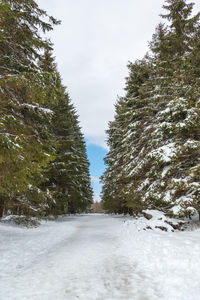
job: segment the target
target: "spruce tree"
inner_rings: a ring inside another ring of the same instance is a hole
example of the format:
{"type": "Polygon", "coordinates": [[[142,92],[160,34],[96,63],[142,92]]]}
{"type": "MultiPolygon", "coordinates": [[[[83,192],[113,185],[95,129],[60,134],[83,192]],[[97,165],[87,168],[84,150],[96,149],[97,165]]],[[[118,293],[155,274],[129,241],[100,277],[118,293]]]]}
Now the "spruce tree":
{"type": "Polygon", "coordinates": [[[91,206],[92,200],[92,193],[89,172],[89,165],[86,153],[86,149],[83,137],[75,109],[65,88],[62,84],[60,75],[51,53],[49,50],[45,50],[44,54],[40,62],[40,66],[43,72],[48,93],[48,98],[54,100],[49,103],[49,107],[54,111],[51,124],[51,130],[54,137],[53,142],[55,153],[55,160],[52,161],[46,169],[45,176],[46,180],[43,185],[43,189],[47,189],[49,196],[47,214],[57,215],[67,213],[77,213],[85,211],[91,206]]]}
{"type": "MultiPolygon", "coordinates": [[[[183,0],[167,0],[164,9],[168,12],[161,17],[168,19],[170,25],[159,24],[150,44],[150,52],[145,58],[145,69],[143,61],[128,65],[132,67],[126,86],[126,96],[117,103],[120,107],[122,102],[126,110],[116,110],[115,122],[122,119],[121,126],[120,141],[121,145],[120,154],[113,156],[114,140],[110,148],[108,164],[108,168],[103,177],[104,184],[103,195],[104,202],[109,201],[109,197],[106,197],[106,186],[110,187],[109,193],[112,194],[116,187],[116,183],[108,185],[112,179],[108,176],[112,161],[113,168],[119,164],[123,174],[123,179],[120,191],[124,190],[121,201],[125,207],[130,208],[136,213],[145,208],[158,208],[173,213],[184,215],[191,213],[194,208],[199,212],[199,193],[200,189],[199,182],[200,177],[199,170],[199,149],[200,145],[199,136],[200,115],[199,108],[199,50],[199,34],[200,30],[199,23],[200,14],[192,16],[193,4],[188,4],[183,0]]],[[[108,142],[114,134],[110,130],[108,142]]],[[[114,203],[110,207],[114,212],[114,203]]]]}
{"type": "Polygon", "coordinates": [[[37,60],[40,59],[40,51],[46,47],[51,49],[51,43],[43,39],[39,34],[40,29],[44,33],[53,29],[53,25],[60,24],[54,17],[49,17],[45,11],[40,9],[35,1],[31,0],[28,1],[24,0],[2,0],[0,4],[0,74],[15,74],[22,72],[32,71],[37,69],[37,60]],[[44,21],[46,18],[48,22],[44,21]]]}
{"type": "Polygon", "coordinates": [[[199,191],[198,178],[193,176],[193,170],[199,163],[198,153],[199,145],[199,138],[197,133],[199,126],[199,112],[196,106],[198,100],[197,95],[199,92],[198,84],[199,78],[193,76],[195,67],[191,62],[190,58],[198,42],[199,23],[200,14],[191,17],[193,4],[186,4],[186,1],[166,1],[167,5],[163,5],[168,14],[162,16],[170,21],[169,29],[163,40],[158,43],[158,47],[151,49],[157,53],[159,58],[157,62],[158,85],[160,88],[160,92],[162,99],[158,106],[159,110],[156,116],[155,123],[157,127],[152,138],[153,146],[149,156],[149,161],[152,161],[152,174],[157,173],[157,181],[154,182],[155,186],[151,191],[152,201],[149,202],[155,205],[155,200],[159,202],[164,200],[166,208],[172,206],[172,211],[181,214],[187,214],[187,208],[194,206],[191,204],[197,200],[199,191]],[[161,66],[165,68],[167,76],[163,79],[160,74],[161,66]]]}
{"type": "MultiPolygon", "coordinates": [[[[105,188],[108,184],[107,180],[112,182],[110,193],[115,192],[115,198],[119,200],[113,199],[112,206],[120,202],[120,206],[116,209],[116,212],[131,212],[140,209],[141,205],[140,201],[135,202],[131,201],[134,192],[134,187],[138,178],[137,172],[139,172],[139,179],[141,175],[140,167],[139,169],[133,173],[133,169],[135,168],[146,150],[147,139],[141,137],[145,125],[153,120],[151,117],[154,112],[152,106],[148,106],[149,88],[147,84],[150,74],[150,63],[145,59],[141,61],[138,61],[134,64],[130,63],[128,67],[129,69],[129,76],[126,83],[126,89],[127,93],[126,97],[120,99],[116,105],[116,111],[115,120],[110,124],[110,128],[108,131],[109,136],[108,143],[110,150],[105,160],[108,167],[102,179],[104,183],[103,192],[103,199],[105,209],[106,207],[106,202],[110,202],[113,197],[109,193],[106,198],[105,188]],[[112,179],[116,177],[115,183],[112,179]]],[[[138,194],[133,196],[138,198],[138,194]]]]}
{"type": "Polygon", "coordinates": [[[43,40],[38,33],[40,28],[44,32],[51,30],[53,25],[59,22],[55,19],[49,16],[49,22],[44,22],[42,19],[48,17],[45,11],[39,9],[35,1],[16,0],[12,1],[6,0],[2,0],[0,4],[0,81],[1,117],[0,152],[1,175],[0,186],[0,216],[5,212],[17,214],[37,214],[43,209],[42,205],[44,197],[43,193],[38,189],[41,179],[41,170],[47,164],[51,155],[47,153],[45,143],[43,144],[44,135],[51,118],[51,112],[45,109],[45,101],[42,89],[42,77],[36,72],[38,69],[36,62],[40,57],[40,51],[51,46],[50,42],[43,40]]]}
{"type": "Polygon", "coordinates": [[[35,1],[17,0],[13,1],[3,0],[0,4],[0,30],[1,34],[0,45],[1,59],[0,76],[0,99],[1,103],[0,126],[0,166],[1,170],[0,181],[0,217],[6,213],[30,216],[42,216],[50,214],[58,214],[84,211],[89,207],[92,201],[92,195],[88,167],[89,166],[85,151],[85,146],[80,128],[78,124],[78,118],[73,107],[70,103],[68,94],[63,86],[55,63],[51,53],[51,42],[42,39],[39,33],[39,28],[45,32],[52,29],[52,26],[59,23],[56,19],[47,16],[46,12],[40,9],[35,1]],[[44,22],[42,18],[49,18],[49,22],[44,22]],[[41,54],[43,49],[44,55],[41,54]]]}

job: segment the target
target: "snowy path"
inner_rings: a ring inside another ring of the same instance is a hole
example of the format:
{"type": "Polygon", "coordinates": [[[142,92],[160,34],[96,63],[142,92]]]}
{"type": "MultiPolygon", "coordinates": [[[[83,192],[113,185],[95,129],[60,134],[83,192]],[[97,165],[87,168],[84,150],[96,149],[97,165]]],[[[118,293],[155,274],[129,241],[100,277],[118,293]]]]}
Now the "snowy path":
{"type": "Polygon", "coordinates": [[[195,242],[200,232],[188,233],[171,233],[139,232],[128,226],[124,226],[124,218],[118,218],[105,215],[86,215],[82,216],[67,217],[61,222],[49,222],[38,228],[27,230],[0,224],[0,300],[7,300],[73,300],[77,299],[86,300],[156,300],[165,299],[169,300],[200,299],[200,279],[196,277],[200,264],[199,254],[200,250],[200,244],[195,242]]]}

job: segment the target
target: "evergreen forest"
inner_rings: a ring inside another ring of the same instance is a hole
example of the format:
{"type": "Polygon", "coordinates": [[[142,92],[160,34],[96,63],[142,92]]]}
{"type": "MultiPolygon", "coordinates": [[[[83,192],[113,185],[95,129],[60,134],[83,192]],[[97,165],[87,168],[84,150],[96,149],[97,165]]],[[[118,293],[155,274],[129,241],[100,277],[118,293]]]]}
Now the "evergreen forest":
{"type": "Polygon", "coordinates": [[[0,0],[0,300],[196,300],[200,299],[200,119],[200,15],[191,0],[112,0],[0,0]],[[125,76],[124,91],[113,105],[121,80],[125,76]],[[139,51],[145,35],[149,36],[148,51],[139,51]],[[60,28],[56,34],[56,49],[49,37],[54,28],[60,28]],[[45,11],[52,11],[64,21],[60,27],[60,21],[45,11]],[[154,22],[157,9],[162,12],[161,18],[154,22]],[[73,100],[80,110],[81,122],[73,100]],[[139,60],[135,53],[143,52],[139,60]],[[71,90],[65,87],[65,78],[71,90]],[[39,2],[47,8],[41,10],[39,2]],[[60,62],[63,72],[58,71],[60,62]],[[108,148],[104,144],[106,137],[108,148]],[[127,72],[123,77],[124,67],[127,72]],[[105,123],[107,128],[105,137],[105,123]]]}
{"type": "Polygon", "coordinates": [[[149,50],[144,58],[128,64],[129,75],[126,79],[125,96],[119,98],[116,103],[114,120],[110,123],[107,131],[109,151],[105,159],[107,169],[102,177],[103,187],[102,197],[104,209],[110,212],[119,213],[128,213],[136,215],[144,209],[159,209],[172,216],[190,216],[195,213],[200,213],[200,13],[194,14],[193,9],[194,4],[183,0],[165,0],[164,7],[164,12],[161,16],[163,20],[157,27],[151,41],[149,43],[149,50]]]}
{"type": "Polygon", "coordinates": [[[77,112],[62,82],[53,54],[53,45],[44,35],[60,22],[39,8],[37,3],[33,0],[0,0],[0,7],[0,218],[4,215],[23,215],[27,217],[43,217],[51,215],[56,216],[62,214],[86,212],[90,208],[92,201],[92,192],[89,173],[89,163],[87,158],[84,138],[79,123],[77,112]]]}

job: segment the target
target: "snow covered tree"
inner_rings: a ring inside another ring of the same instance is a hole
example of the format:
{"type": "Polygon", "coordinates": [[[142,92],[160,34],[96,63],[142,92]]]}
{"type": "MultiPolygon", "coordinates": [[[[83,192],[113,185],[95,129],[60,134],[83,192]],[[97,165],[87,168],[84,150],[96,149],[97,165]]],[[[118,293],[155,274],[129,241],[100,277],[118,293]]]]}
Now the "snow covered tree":
{"type": "Polygon", "coordinates": [[[39,9],[35,1],[17,0],[12,1],[2,0],[0,4],[0,61],[0,99],[1,103],[0,124],[0,217],[7,213],[30,216],[40,216],[52,213],[80,212],[86,210],[92,201],[92,193],[90,182],[88,166],[89,166],[85,151],[85,145],[74,109],[63,86],[53,58],[51,54],[51,43],[42,39],[39,33],[39,28],[44,32],[52,29],[52,25],[60,23],[52,17],[48,17],[45,11],[39,9]],[[44,22],[42,18],[49,18],[49,23],[44,22]],[[52,210],[52,203],[56,203],[55,211],[52,210]],[[52,174],[53,165],[55,166],[52,174]]]}
{"type": "Polygon", "coordinates": [[[200,115],[198,107],[199,79],[193,71],[198,69],[192,61],[193,53],[199,43],[199,24],[200,14],[191,17],[192,13],[193,4],[188,4],[182,0],[166,1],[167,5],[163,7],[169,12],[162,17],[169,19],[170,24],[164,38],[160,40],[157,47],[151,49],[156,53],[158,71],[157,69],[159,91],[162,100],[159,105],[159,110],[155,117],[155,121],[156,129],[153,134],[152,141],[153,145],[152,150],[149,154],[150,161],[154,162],[152,165],[151,174],[157,173],[157,177],[151,190],[152,204],[157,200],[158,202],[164,200],[169,209],[171,205],[173,213],[187,214],[187,208],[192,208],[192,202],[198,198],[199,192],[198,176],[193,176],[193,170],[199,165],[199,137],[198,133],[200,115]],[[167,76],[163,78],[163,65],[167,76]],[[162,66],[162,73],[160,71],[162,66]]]}
{"type": "Polygon", "coordinates": [[[39,9],[35,1],[15,0],[13,1],[5,0],[0,1],[0,88],[1,114],[0,151],[1,176],[0,185],[0,216],[4,213],[8,212],[17,214],[36,215],[44,209],[43,205],[45,196],[38,188],[38,186],[42,180],[41,175],[42,168],[47,165],[51,155],[46,152],[46,146],[49,150],[48,144],[43,141],[48,139],[45,137],[47,127],[50,122],[52,112],[46,109],[47,104],[41,87],[43,79],[36,71],[38,70],[37,63],[41,56],[40,51],[44,48],[50,48],[50,42],[42,39],[39,34],[40,28],[44,32],[51,30],[53,25],[60,22],[49,16],[49,22],[44,22],[43,19],[48,17],[45,11],[39,9]]]}
{"type": "Polygon", "coordinates": [[[86,211],[90,206],[92,202],[92,192],[90,183],[89,168],[89,164],[87,159],[85,146],[75,110],[69,99],[67,93],[54,107],[54,114],[52,122],[53,126],[53,131],[55,135],[55,142],[58,146],[56,150],[56,159],[52,162],[50,164],[48,168],[46,185],[51,192],[52,196],[51,197],[49,212],[54,214],[75,213],[86,211]]]}
{"type": "Polygon", "coordinates": [[[41,80],[36,80],[36,76],[30,74],[29,77],[20,76],[1,79],[1,98],[3,101],[1,108],[2,113],[1,117],[0,152],[1,158],[1,179],[0,183],[1,189],[1,198],[7,199],[3,201],[4,212],[9,211],[16,214],[24,213],[26,214],[37,213],[37,209],[42,210],[40,202],[44,196],[38,187],[42,179],[41,174],[43,167],[48,164],[49,159],[51,159],[51,150],[48,143],[49,135],[47,128],[51,122],[52,112],[46,108],[43,101],[45,100],[41,91],[40,86],[41,80]],[[36,201],[35,206],[33,203],[36,201]]]}
{"type": "MultiPolygon", "coordinates": [[[[115,212],[121,212],[130,213],[141,208],[141,204],[140,201],[129,201],[133,196],[134,185],[138,179],[137,171],[133,174],[133,170],[138,164],[146,149],[145,145],[146,139],[141,137],[145,124],[153,119],[151,118],[153,111],[151,105],[148,107],[148,92],[147,81],[149,80],[150,72],[150,65],[145,58],[144,60],[138,61],[134,64],[130,63],[128,67],[130,72],[127,79],[126,88],[127,94],[125,98],[120,98],[116,106],[116,111],[115,120],[110,123],[108,142],[110,150],[105,160],[108,167],[102,179],[104,184],[103,189],[103,201],[105,209],[108,209],[110,202],[111,204],[111,211],[114,206],[115,208],[115,212]],[[113,193],[115,196],[113,199],[113,193]]],[[[139,168],[139,179],[141,175],[139,168]]],[[[139,197],[136,194],[135,197],[139,197]]]]}
{"type": "Polygon", "coordinates": [[[60,24],[54,17],[49,17],[45,11],[40,9],[35,1],[31,0],[1,0],[0,5],[0,74],[15,74],[26,71],[32,71],[37,69],[37,59],[40,59],[40,51],[44,48],[51,48],[51,43],[43,39],[39,34],[39,30],[43,30],[43,33],[53,29],[53,25],[60,24]],[[47,17],[48,22],[43,20],[47,17]]]}
{"type": "Polygon", "coordinates": [[[69,96],[62,84],[60,74],[59,74],[53,57],[49,50],[45,50],[44,54],[40,62],[40,67],[41,67],[47,88],[47,95],[48,99],[51,99],[49,106],[54,113],[52,117],[51,128],[54,138],[53,143],[55,150],[55,160],[51,161],[45,172],[46,181],[42,187],[45,188],[49,191],[49,197],[47,213],[50,213],[55,215],[67,213],[74,213],[86,211],[91,206],[92,200],[92,193],[89,172],[89,165],[86,154],[86,148],[76,112],[74,107],[71,103],[69,96]]]}
{"type": "MultiPolygon", "coordinates": [[[[122,191],[121,203],[128,208],[132,208],[136,213],[145,208],[159,208],[175,214],[186,215],[196,209],[199,213],[199,192],[200,188],[199,159],[200,142],[199,129],[200,122],[199,99],[199,37],[200,29],[199,22],[200,14],[192,16],[193,4],[188,4],[183,0],[167,0],[164,8],[168,12],[162,17],[168,19],[169,25],[159,24],[150,44],[150,54],[145,57],[145,69],[142,61],[131,64],[131,71],[127,80],[126,89],[127,93],[123,100],[118,101],[118,105],[125,104],[125,110],[116,110],[116,115],[113,124],[120,120],[124,121],[116,129],[122,128],[119,137],[117,134],[117,144],[120,136],[120,146],[118,154],[114,156],[113,145],[116,151],[115,138],[112,131],[108,131],[109,135],[108,141],[113,138],[113,142],[110,146],[110,151],[106,160],[108,167],[103,177],[104,184],[103,193],[103,202],[110,201],[106,194],[106,186],[110,187],[109,193],[112,194],[117,188],[115,183],[109,185],[112,179],[108,176],[112,161],[113,168],[119,164],[125,180],[121,182],[120,191],[122,191]]],[[[111,204],[111,210],[114,210],[114,204],[111,204]]]]}

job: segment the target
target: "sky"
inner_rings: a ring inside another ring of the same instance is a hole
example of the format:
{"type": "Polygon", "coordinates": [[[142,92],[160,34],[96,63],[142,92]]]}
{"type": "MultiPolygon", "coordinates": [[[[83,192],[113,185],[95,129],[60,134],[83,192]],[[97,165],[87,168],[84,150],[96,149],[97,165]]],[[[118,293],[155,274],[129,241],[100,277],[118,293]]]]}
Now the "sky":
{"type": "MultiPolygon", "coordinates": [[[[163,13],[162,6],[165,0],[36,0],[40,7],[45,10],[51,15],[62,21],[62,24],[56,27],[49,35],[54,45],[54,53],[58,65],[58,69],[63,79],[63,83],[66,87],[78,112],[81,126],[87,142],[87,150],[89,159],[91,164],[90,168],[95,196],[95,200],[99,200],[100,185],[98,179],[102,174],[105,167],[103,161],[103,157],[106,153],[106,134],[105,132],[108,127],[108,122],[112,120],[114,116],[114,106],[118,96],[124,96],[125,79],[128,75],[127,65],[129,61],[134,61],[143,57],[148,49],[148,41],[150,41],[156,26],[161,20],[160,14],[163,13]]],[[[194,0],[195,6],[195,11],[200,10],[200,0],[194,0]]]]}
{"type": "Polygon", "coordinates": [[[100,201],[101,186],[99,178],[102,174],[104,171],[105,167],[103,159],[105,156],[107,152],[108,151],[104,148],[96,145],[89,144],[87,147],[87,153],[90,163],[90,170],[92,187],[94,192],[94,201],[100,201]]]}

